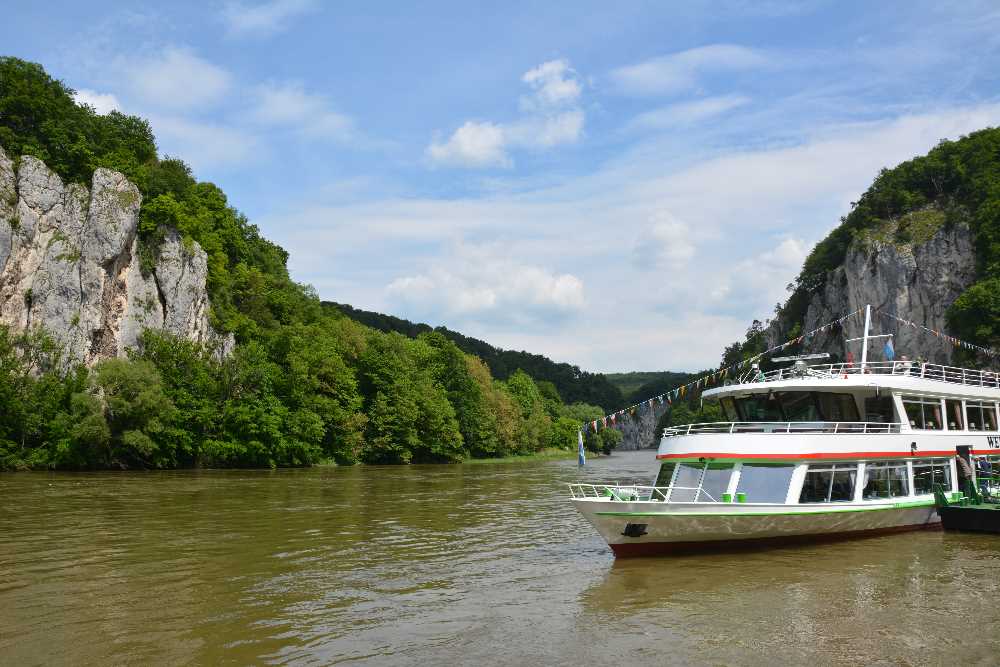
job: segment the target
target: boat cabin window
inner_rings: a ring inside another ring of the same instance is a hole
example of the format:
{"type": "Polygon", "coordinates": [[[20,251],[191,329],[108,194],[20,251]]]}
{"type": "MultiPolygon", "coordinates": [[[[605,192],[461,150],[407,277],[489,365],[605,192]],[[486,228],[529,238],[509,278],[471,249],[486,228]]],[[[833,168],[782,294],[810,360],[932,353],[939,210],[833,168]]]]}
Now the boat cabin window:
{"type": "Polygon", "coordinates": [[[810,464],[808,468],[800,495],[799,503],[849,502],[853,500],[855,484],[857,473],[857,464],[837,463],[839,464],[810,464]]]}
{"type": "Polygon", "coordinates": [[[969,430],[997,431],[997,422],[995,406],[993,403],[968,401],[966,404],[966,412],[968,420],[968,426],[969,430]]]}
{"type": "MultiPolygon", "coordinates": [[[[739,419],[746,422],[814,422],[819,421],[856,422],[860,420],[854,397],[850,394],[822,392],[769,392],[734,398],[733,402],[739,419]]],[[[725,408],[727,399],[723,399],[723,405],[729,415],[729,408],[725,408]]]]}
{"type": "Polygon", "coordinates": [[[676,466],[676,462],[669,462],[661,463],[661,467],[654,483],[654,487],[669,487],[676,466]]]}
{"type": "Polygon", "coordinates": [[[905,461],[868,462],[865,467],[865,483],[863,491],[863,499],[890,498],[909,495],[909,487],[907,466],[905,461]]]}
{"type": "Polygon", "coordinates": [[[837,422],[859,422],[860,418],[858,412],[857,405],[853,396],[849,394],[837,393],[820,392],[816,394],[819,403],[820,411],[826,421],[837,422]]]}
{"type": "Polygon", "coordinates": [[[867,397],[864,402],[865,414],[865,421],[877,423],[896,423],[893,402],[891,396],[879,396],[877,397],[867,397]]]}
{"type": "Polygon", "coordinates": [[[941,401],[937,399],[904,396],[902,400],[908,420],[912,429],[931,430],[941,430],[943,425],[941,401]]]}
{"type": "Polygon", "coordinates": [[[777,396],[782,408],[786,421],[801,422],[822,421],[814,394],[810,392],[778,392],[777,396]]]}
{"type": "Polygon", "coordinates": [[[952,489],[950,459],[925,459],[913,461],[914,494],[933,494],[933,484],[941,484],[946,491],[952,489]]]}
{"type": "Polygon", "coordinates": [[[678,467],[675,480],[668,499],[672,502],[689,502],[693,501],[708,502],[720,502],[723,494],[728,486],[734,467],[732,463],[680,463],[678,467]]]}
{"type": "Polygon", "coordinates": [[[669,499],[676,502],[689,502],[694,501],[697,495],[704,467],[703,463],[681,463],[679,465],[669,499]]]}
{"type": "Polygon", "coordinates": [[[739,413],[737,411],[734,399],[730,397],[726,397],[719,400],[728,420],[732,422],[740,421],[739,413]]]}
{"type": "Polygon", "coordinates": [[[791,464],[749,463],[743,463],[736,492],[745,494],[747,502],[756,503],[784,503],[795,467],[791,464]]]}
{"type": "Polygon", "coordinates": [[[945,411],[947,419],[948,430],[964,430],[964,417],[961,400],[945,400],[945,411]]]}
{"type": "Polygon", "coordinates": [[[697,500],[704,502],[717,502],[721,501],[722,495],[727,489],[732,473],[734,466],[732,463],[708,463],[706,468],[697,500]]]}
{"type": "Polygon", "coordinates": [[[774,393],[761,393],[735,399],[742,421],[748,422],[777,422],[786,421],[783,417],[779,403],[774,393]]]}

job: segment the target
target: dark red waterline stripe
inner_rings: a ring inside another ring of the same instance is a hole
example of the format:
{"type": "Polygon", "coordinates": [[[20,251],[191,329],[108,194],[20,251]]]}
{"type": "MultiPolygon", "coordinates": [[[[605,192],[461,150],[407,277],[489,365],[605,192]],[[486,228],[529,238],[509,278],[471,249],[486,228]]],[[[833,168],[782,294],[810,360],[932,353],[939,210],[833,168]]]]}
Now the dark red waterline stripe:
{"type": "Polygon", "coordinates": [[[732,540],[675,542],[643,542],[614,544],[610,545],[616,557],[630,557],[753,550],[807,543],[825,543],[927,529],[941,529],[941,522],[934,522],[894,527],[830,533],[732,540]]]}

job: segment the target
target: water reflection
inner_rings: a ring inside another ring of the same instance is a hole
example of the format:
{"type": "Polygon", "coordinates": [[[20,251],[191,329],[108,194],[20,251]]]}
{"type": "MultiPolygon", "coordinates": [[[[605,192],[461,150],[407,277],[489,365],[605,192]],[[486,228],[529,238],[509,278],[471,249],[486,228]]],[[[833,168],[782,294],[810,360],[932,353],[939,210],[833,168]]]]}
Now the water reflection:
{"type": "Polygon", "coordinates": [[[615,561],[601,539],[566,503],[561,481],[649,481],[656,466],[648,452],[594,461],[581,472],[572,461],[486,465],[147,474],[0,475],[0,664],[253,663],[325,664],[366,659],[376,663],[588,664],[609,661],[744,663],[785,661],[922,663],[961,660],[992,663],[999,647],[991,632],[966,642],[970,627],[990,628],[997,624],[997,541],[988,537],[919,533],[811,548],[792,548],[766,552],[615,561]]]}

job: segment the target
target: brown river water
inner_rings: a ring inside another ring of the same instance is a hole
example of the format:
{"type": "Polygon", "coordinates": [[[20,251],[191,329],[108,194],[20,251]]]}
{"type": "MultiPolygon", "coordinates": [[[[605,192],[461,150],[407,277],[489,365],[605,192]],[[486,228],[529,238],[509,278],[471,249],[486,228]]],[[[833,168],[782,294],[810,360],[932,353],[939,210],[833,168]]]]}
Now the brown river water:
{"type": "Polygon", "coordinates": [[[544,665],[775,664],[1000,664],[1000,538],[928,531],[831,544],[732,554],[616,560],[593,529],[570,508],[562,481],[649,481],[655,468],[651,451],[592,460],[581,472],[573,461],[436,466],[327,468],[304,470],[65,474],[25,473],[0,475],[0,665],[104,664],[330,664],[340,662],[413,665],[458,664],[544,665]]]}

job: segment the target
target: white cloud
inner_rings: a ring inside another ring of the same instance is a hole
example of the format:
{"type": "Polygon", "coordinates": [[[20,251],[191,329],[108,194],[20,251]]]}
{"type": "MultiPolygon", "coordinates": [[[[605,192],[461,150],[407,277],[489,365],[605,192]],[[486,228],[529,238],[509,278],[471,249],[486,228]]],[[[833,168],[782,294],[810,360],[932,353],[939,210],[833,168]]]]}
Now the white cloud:
{"type": "Polygon", "coordinates": [[[280,126],[292,126],[308,136],[343,141],[350,139],[354,134],[354,124],[351,118],[332,109],[330,103],[325,97],[306,92],[300,83],[272,83],[257,86],[255,93],[257,105],[252,114],[253,120],[262,124],[280,126]]]}
{"type": "Polygon", "coordinates": [[[466,167],[508,167],[513,165],[505,149],[506,138],[503,126],[487,122],[468,121],[460,127],[444,142],[433,142],[427,149],[427,155],[433,163],[449,166],[466,167]]]}
{"type": "Polygon", "coordinates": [[[721,270],[710,294],[712,299],[719,301],[730,301],[736,299],[751,299],[757,303],[772,304],[782,301],[787,297],[786,286],[800,270],[811,246],[800,238],[786,237],[778,242],[777,245],[752,257],[738,261],[732,268],[721,270]]]}
{"type": "Polygon", "coordinates": [[[114,110],[120,110],[120,105],[115,95],[108,93],[101,93],[87,89],[79,89],[74,94],[74,98],[75,102],[82,105],[85,104],[93,107],[96,112],[101,115],[105,115],[114,110]]]}
{"type": "Polygon", "coordinates": [[[253,136],[233,127],[213,123],[201,122],[174,116],[151,116],[149,119],[157,134],[158,143],[163,154],[182,156],[197,172],[216,167],[245,163],[260,153],[258,143],[253,136]]]}
{"type": "Polygon", "coordinates": [[[556,272],[539,266],[526,264],[509,258],[502,248],[489,246],[467,246],[461,245],[447,263],[438,262],[425,272],[395,279],[386,288],[385,293],[390,300],[407,310],[430,318],[447,317],[453,318],[502,319],[508,324],[536,323],[562,319],[581,310],[586,304],[583,281],[573,274],[556,272]]]}
{"type": "Polygon", "coordinates": [[[639,114],[627,125],[631,129],[642,129],[661,130],[689,126],[710,118],[716,117],[734,109],[750,104],[750,98],[739,95],[726,95],[700,99],[666,106],[639,114]]]}
{"type": "Polygon", "coordinates": [[[426,156],[432,164],[468,168],[511,167],[514,163],[508,152],[513,149],[541,150],[578,141],[583,132],[585,113],[577,106],[582,88],[577,75],[566,60],[553,60],[542,64],[524,74],[521,80],[532,89],[531,95],[522,97],[520,105],[525,114],[520,120],[505,124],[483,121],[466,121],[446,139],[433,141],[426,150],[426,156]]]}
{"type": "Polygon", "coordinates": [[[582,87],[576,74],[565,59],[560,59],[546,62],[527,72],[522,77],[522,81],[532,87],[533,93],[530,97],[522,97],[522,106],[528,110],[556,108],[576,103],[581,94],[582,87]]]}
{"type": "Polygon", "coordinates": [[[503,128],[504,141],[508,146],[532,149],[547,148],[561,144],[575,143],[582,133],[585,121],[584,112],[578,109],[569,111],[545,116],[532,117],[503,128]]]}
{"type": "Polygon", "coordinates": [[[120,65],[125,72],[133,92],[141,101],[155,109],[167,109],[178,110],[199,109],[216,104],[231,90],[232,78],[226,70],[199,57],[187,48],[168,47],[158,56],[135,62],[122,60],[120,65]]]}
{"type": "Polygon", "coordinates": [[[275,33],[285,29],[292,19],[316,8],[316,0],[272,0],[254,5],[241,2],[229,2],[223,8],[221,16],[230,34],[239,36],[255,34],[266,35],[275,33]]]}
{"type": "Polygon", "coordinates": [[[762,52],[738,45],[724,44],[713,44],[654,58],[635,64],[616,69],[611,72],[611,78],[620,90],[627,93],[641,95],[669,94],[697,88],[699,76],[707,72],[720,71],[735,71],[759,68],[769,63],[768,59],[762,52]]]}
{"type": "Polygon", "coordinates": [[[943,109],[864,124],[829,126],[792,144],[733,149],[725,153],[665,163],[664,156],[676,152],[673,135],[661,136],[596,168],[593,172],[544,187],[479,197],[394,199],[296,209],[260,222],[291,254],[290,265],[296,278],[318,285],[324,297],[458,329],[497,344],[536,351],[595,370],[666,368],[695,369],[717,363],[722,346],[741,337],[753,317],[766,317],[800,269],[806,251],[833,228],[882,167],[890,167],[930,149],[943,137],[955,138],[979,128],[1000,124],[1000,105],[989,104],[943,109]],[[530,308],[516,304],[538,302],[527,290],[537,283],[554,295],[557,276],[568,276],[566,293],[581,295],[579,308],[530,308]],[[495,244],[482,259],[461,244],[495,244]],[[542,275],[523,271],[522,266],[538,268],[542,275]],[[512,279],[526,274],[527,286],[512,279]],[[522,286],[503,292],[506,283],[522,286]],[[497,258],[514,258],[505,266],[497,258]]]}
{"type": "Polygon", "coordinates": [[[660,211],[653,216],[648,227],[636,241],[634,259],[638,267],[648,269],[683,269],[685,264],[695,255],[696,248],[693,241],[693,232],[691,228],[668,212],[660,211]]]}

